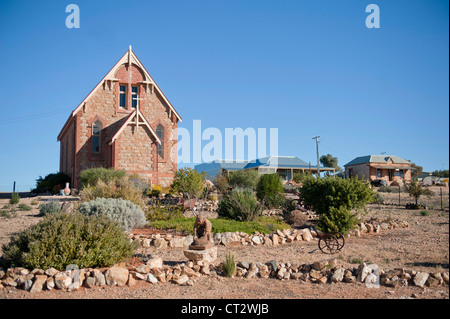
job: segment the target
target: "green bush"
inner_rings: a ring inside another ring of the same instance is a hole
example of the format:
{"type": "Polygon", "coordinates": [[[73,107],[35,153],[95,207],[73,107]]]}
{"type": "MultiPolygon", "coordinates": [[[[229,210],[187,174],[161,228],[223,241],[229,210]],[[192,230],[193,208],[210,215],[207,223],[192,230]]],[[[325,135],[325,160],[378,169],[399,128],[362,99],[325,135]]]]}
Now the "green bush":
{"type": "Polygon", "coordinates": [[[260,176],[259,172],[256,170],[237,170],[239,171],[235,171],[229,172],[228,177],[228,185],[233,188],[247,188],[251,189],[255,192],[260,176]]]}
{"type": "Polygon", "coordinates": [[[34,193],[44,193],[49,192],[53,194],[59,193],[60,189],[64,189],[67,182],[71,183],[70,182],[70,177],[64,173],[61,172],[57,173],[52,173],[45,176],[45,178],[39,177],[36,181],[36,188],[31,191],[34,193]]]}
{"type": "Polygon", "coordinates": [[[229,194],[225,195],[219,203],[217,212],[218,216],[235,220],[242,221],[254,221],[257,217],[261,215],[263,209],[262,205],[258,203],[256,197],[251,189],[243,189],[237,188],[232,190],[229,194]]]}
{"type": "Polygon", "coordinates": [[[15,192],[14,191],[11,195],[10,204],[18,204],[20,200],[20,196],[19,193],[15,192]]]}
{"type": "Polygon", "coordinates": [[[87,216],[97,216],[104,215],[117,222],[126,232],[130,232],[134,228],[138,228],[143,227],[146,223],[145,215],[141,208],[130,201],[118,198],[119,199],[109,198],[98,198],[89,202],[85,202],[80,205],[79,210],[80,213],[87,216]]]}
{"type": "Polygon", "coordinates": [[[186,168],[182,168],[177,170],[175,174],[173,184],[172,182],[171,188],[174,193],[181,193],[184,198],[192,199],[193,198],[198,198],[202,195],[203,191],[203,179],[206,174],[197,172],[197,170],[188,167],[186,168]]]}
{"type": "Polygon", "coordinates": [[[325,214],[329,212],[330,207],[338,208],[343,207],[350,211],[354,210],[366,210],[366,205],[372,201],[373,201],[375,193],[371,190],[367,181],[356,179],[358,178],[348,178],[344,179],[332,177],[317,178],[313,177],[305,179],[300,190],[300,198],[306,206],[310,206],[317,214],[325,214]]]}
{"type": "Polygon", "coordinates": [[[61,210],[61,206],[59,202],[52,201],[50,202],[42,203],[39,207],[40,214],[43,216],[45,216],[51,214],[59,213],[61,210]]]}
{"type": "Polygon", "coordinates": [[[257,198],[264,203],[267,207],[271,208],[276,207],[283,205],[285,197],[284,196],[284,189],[280,178],[278,174],[274,173],[275,174],[265,174],[260,177],[257,187],[257,198]]]}
{"type": "Polygon", "coordinates": [[[228,253],[226,257],[226,258],[225,262],[223,262],[221,267],[226,277],[230,277],[234,274],[236,266],[235,261],[234,255],[232,253],[228,253]]]}
{"type": "Polygon", "coordinates": [[[123,170],[118,170],[111,168],[95,167],[97,168],[92,168],[86,169],[81,172],[81,182],[84,187],[89,186],[95,186],[99,180],[103,181],[104,183],[115,182],[125,177],[127,173],[123,170]]]}
{"type": "Polygon", "coordinates": [[[168,205],[162,206],[159,202],[154,205],[150,206],[150,207],[147,214],[147,218],[149,221],[160,220],[171,220],[181,218],[183,215],[184,208],[180,205],[168,205]]]}
{"type": "Polygon", "coordinates": [[[337,208],[331,206],[327,214],[321,214],[319,217],[318,225],[317,225],[320,230],[326,233],[334,231],[338,231],[345,235],[349,232],[347,231],[354,229],[358,221],[357,217],[353,214],[343,207],[337,208]]]}
{"type": "Polygon", "coordinates": [[[85,187],[80,191],[80,195],[82,202],[88,202],[96,199],[97,198],[119,198],[130,201],[137,205],[146,213],[147,206],[143,198],[142,189],[136,187],[134,182],[126,177],[124,177],[113,181],[104,182],[103,180],[98,180],[96,184],[91,186],[85,187]]]}
{"type": "Polygon", "coordinates": [[[11,238],[10,242],[2,247],[4,259],[9,266],[30,268],[46,269],[53,267],[59,270],[64,270],[68,264],[76,264],[79,268],[102,267],[108,267],[129,257],[133,254],[137,246],[131,243],[128,237],[117,223],[104,216],[86,216],[79,214],[59,213],[46,216],[42,221],[11,238]]]}
{"type": "Polygon", "coordinates": [[[300,198],[306,206],[308,206],[319,215],[319,228],[324,227],[323,231],[325,231],[333,229],[344,233],[348,231],[353,224],[356,216],[351,212],[355,210],[355,214],[361,211],[366,211],[366,205],[374,200],[374,192],[371,190],[368,182],[354,178],[350,178],[344,179],[332,177],[317,178],[313,177],[304,178],[300,193],[300,198]],[[342,222],[338,220],[343,218],[342,222]]]}
{"type": "Polygon", "coordinates": [[[23,211],[28,211],[32,210],[32,207],[28,205],[24,204],[19,204],[18,206],[18,210],[23,211]]]}

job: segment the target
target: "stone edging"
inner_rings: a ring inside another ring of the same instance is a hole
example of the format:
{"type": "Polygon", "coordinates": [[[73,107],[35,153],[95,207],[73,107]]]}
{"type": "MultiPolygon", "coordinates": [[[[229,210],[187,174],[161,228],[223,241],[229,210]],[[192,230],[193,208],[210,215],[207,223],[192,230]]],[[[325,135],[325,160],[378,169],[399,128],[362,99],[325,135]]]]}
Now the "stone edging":
{"type": "MultiPolygon", "coordinates": [[[[78,269],[61,271],[51,268],[46,270],[36,269],[32,271],[18,267],[5,270],[0,269],[0,290],[4,288],[14,288],[32,292],[55,289],[65,291],[72,291],[77,290],[81,287],[92,288],[103,286],[133,286],[138,281],[143,281],[153,284],[171,283],[181,285],[193,286],[199,277],[206,276],[215,276],[219,282],[225,280],[219,266],[199,261],[190,261],[172,266],[163,265],[163,260],[159,257],[151,259],[137,267],[115,265],[106,269],[78,269]]],[[[235,277],[248,279],[257,278],[272,278],[282,280],[294,280],[319,284],[334,283],[364,284],[368,287],[374,287],[380,285],[391,287],[403,286],[434,287],[449,284],[449,272],[437,273],[418,272],[401,268],[385,271],[374,264],[367,265],[363,263],[357,268],[346,268],[339,264],[339,259],[331,259],[308,264],[297,265],[289,263],[278,263],[274,260],[263,263],[257,262],[253,263],[239,262],[236,265],[235,277]]]]}
{"type": "MultiPolygon", "coordinates": [[[[276,246],[280,244],[290,243],[296,241],[310,241],[317,237],[316,231],[312,228],[306,228],[302,229],[286,229],[269,234],[256,233],[251,235],[243,232],[214,233],[214,245],[224,245],[226,248],[239,246],[254,245],[276,246]]],[[[138,240],[141,246],[145,248],[153,247],[156,249],[163,249],[168,247],[177,248],[186,248],[192,243],[193,239],[192,235],[185,236],[168,234],[158,234],[146,235],[134,234],[129,237],[133,240],[138,240]]],[[[408,228],[409,224],[405,221],[398,220],[384,221],[381,222],[375,219],[364,222],[361,222],[356,229],[350,231],[349,236],[361,237],[365,233],[379,233],[383,230],[401,228],[408,228]]]]}

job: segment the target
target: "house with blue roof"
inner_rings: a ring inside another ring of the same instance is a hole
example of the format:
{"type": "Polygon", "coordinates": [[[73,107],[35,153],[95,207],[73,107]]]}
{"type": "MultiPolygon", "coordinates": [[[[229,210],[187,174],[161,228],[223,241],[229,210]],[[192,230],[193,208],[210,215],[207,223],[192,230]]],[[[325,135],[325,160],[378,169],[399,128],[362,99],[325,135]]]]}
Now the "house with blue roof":
{"type": "MultiPolygon", "coordinates": [[[[250,169],[257,170],[261,174],[265,174],[278,173],[284,182],[290,181],[293,177],[295,173],[304,172],[317,173],[317,167],[310,164],[294,156],[268,156],[249,161],[226,160],[220,159],[209,162],[196,165],[195,168],[198,172],[205,172],[207,179],[212,180],[219,174],[245,169],[250,169]]],[[[335,169],[327,167],[319,167],[320,172],[331,172],[335,173],[335,169]]]]}

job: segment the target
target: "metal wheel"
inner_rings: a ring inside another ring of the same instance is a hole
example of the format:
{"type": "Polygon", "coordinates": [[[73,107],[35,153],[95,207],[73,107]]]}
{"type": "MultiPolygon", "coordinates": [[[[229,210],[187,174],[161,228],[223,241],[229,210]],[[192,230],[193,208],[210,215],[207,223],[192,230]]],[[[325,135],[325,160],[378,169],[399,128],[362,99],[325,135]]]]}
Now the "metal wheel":
{"type": "Polygon", "coordinates": [[[319,242],[318,241],[319,248],[323,253],[332,254],[336,253],[339,249],[340,244],[338,240],[334,235],[330,234],[324,234],[324,235],[320,237],[319,242]]]}
{"type": "Polygon", "coordinates": [[[331,233],[335,238],[336,236],[336,238],[338,242],[338,246],[337,250],[341,250],[344,246],[345,244],[345,240],[343,235],[341,234],[343,233],[337,232],[333,232],[331,233]]]}

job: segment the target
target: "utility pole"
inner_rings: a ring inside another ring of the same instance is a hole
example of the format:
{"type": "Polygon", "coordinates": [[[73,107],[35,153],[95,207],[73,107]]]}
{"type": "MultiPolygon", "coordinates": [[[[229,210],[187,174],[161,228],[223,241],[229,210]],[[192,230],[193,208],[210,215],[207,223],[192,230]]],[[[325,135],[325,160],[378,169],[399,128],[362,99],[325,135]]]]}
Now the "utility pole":
{"type": "Polygon", "coordinates": [[[318,138],[321,136],[314,136],[316,137],[311,138],[316,140],[316,144],[317,160],[317,172],[319,179],[320,177],[320,168],[319,155],[318,142],[318,138]]]}

